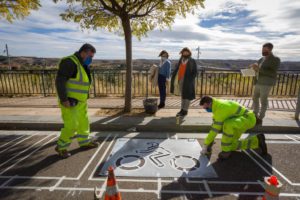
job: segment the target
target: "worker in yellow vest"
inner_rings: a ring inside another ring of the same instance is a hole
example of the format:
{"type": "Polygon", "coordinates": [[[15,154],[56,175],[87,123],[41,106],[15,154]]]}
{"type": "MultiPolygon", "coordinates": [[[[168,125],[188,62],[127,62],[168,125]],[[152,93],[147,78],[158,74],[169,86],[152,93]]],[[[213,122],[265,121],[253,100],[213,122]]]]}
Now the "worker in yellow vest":
{"type": "Polygon", "coordinates": [[[67,150],[71,143],[72,139],[76,138],[81,149],[84,150],[97,147],[98,143],[92,140],[89,135],[90,133],[90,128],[88,116],[88,111],[87,100],[89,96],[89,92],[91,81],[90,68],[89,68],[96,50],[91,44],[84,44],[77,53],[61,59],[56,79],[56,86],[62,117],[65,126],[63,127],[55,149],[59,156],[63,158],[67,158],[72,155],[67,150]]]}
{"type": "Polygon", "coordinates": [[[253,128],[256,123],[256,118],[254,113],[246,108],[240,105],[235,101],[215,99],[210,96],[204,96],[200,101],[200,106],[208,112],[212,112],[213,116],[213,123],[211,129],[204,142],[204,146],[200,154],[211,154],[211,148],[218,133],[222,133],[221,146],[222,152],[219,153],[219,159],[225,159],[229,158],[232,152],[238,150],[254,149],[259,153],[263,155],[267,155],[267,147],[265,141],[265,136],[262,134],[256,135],[252,135],[244,139],[240,139],[241,135],[249,129],[253,128]]]}

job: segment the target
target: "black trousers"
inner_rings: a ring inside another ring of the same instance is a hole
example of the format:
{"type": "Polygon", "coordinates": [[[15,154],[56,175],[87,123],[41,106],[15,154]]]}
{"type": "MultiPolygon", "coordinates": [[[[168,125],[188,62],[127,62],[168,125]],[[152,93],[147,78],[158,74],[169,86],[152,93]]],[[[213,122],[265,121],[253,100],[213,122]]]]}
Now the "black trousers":
{"type": "Polygon", "coordinates": [[[166,77],[162,75],[159,74],[158,79],[158,84],[160,96],[160,104],[165,104],[166,96],[166,77]]]}

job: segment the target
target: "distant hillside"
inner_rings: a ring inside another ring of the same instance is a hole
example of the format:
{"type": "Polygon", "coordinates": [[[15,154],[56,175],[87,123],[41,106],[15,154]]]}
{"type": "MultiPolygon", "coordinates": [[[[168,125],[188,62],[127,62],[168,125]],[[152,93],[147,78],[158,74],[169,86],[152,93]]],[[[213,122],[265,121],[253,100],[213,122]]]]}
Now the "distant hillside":
{"type": "MultiPolygon", "coordinates": [[[[59,58],[48,58],[26,57],[11,57],[11,64],[14,69],[56,69],[59,61],[59,58]]],[[[225,70],[246,68],[248,66],[252,63],[257,62],[254,60],[223,60],[205,59],[201,59],[198,63],[198,67],[201,67],[213,69],[221,69],[225,70]]],[[[125,69],[125,60],[94,60],[92,66],[96,69],[125,69]]],[[[142,69],[148,69],[153,64],[159,64],[159,60],[142,59],[138,59],[133,61],[133,65],[135,70],[142,69]]],[[[282,62],[279,70],[300,70],[300,62],[282,62]]],[[[8,68],[8,61],[6,57],[0,55],[0,68],[8,68]]],[[[173,69],[178,61],[179,60],[172,60],[173,69]]]]}

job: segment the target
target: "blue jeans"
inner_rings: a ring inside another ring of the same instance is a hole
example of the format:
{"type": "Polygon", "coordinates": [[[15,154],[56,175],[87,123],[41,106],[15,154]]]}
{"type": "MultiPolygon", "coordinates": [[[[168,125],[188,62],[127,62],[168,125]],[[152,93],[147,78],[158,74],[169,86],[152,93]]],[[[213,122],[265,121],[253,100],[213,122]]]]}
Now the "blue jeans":
{"type": "Polygon", "coordinates": [[[158,84],[160,96],[160,104],[165,104],[166,96],[166,77],[162,75],[159,74],[158,79],[158,84]]]}

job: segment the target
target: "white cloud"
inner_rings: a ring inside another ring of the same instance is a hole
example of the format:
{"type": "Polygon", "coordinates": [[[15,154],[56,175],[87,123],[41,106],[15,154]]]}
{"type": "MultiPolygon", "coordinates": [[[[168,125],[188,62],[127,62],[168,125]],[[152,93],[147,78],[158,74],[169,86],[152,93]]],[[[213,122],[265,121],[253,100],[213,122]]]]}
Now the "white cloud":
{"type": "MultiPolygon", "coordinates": [[[[300,41],[299,34],[300,26],[298,22],[300,20],[299,1],[278,0],[274,1],[268,0],[261,1],[255,0],[226,0],[210,1],[206,0],[205,4],[206,8],[198,10],[196,15],[189,14],[186,19],[179,17],[175,20],[172,30],[165,29],[161,33],[158,29],[151,32],[139,42],[135,37],[133,41],[133,54],[134,58],[157,58],[158,52],[162,49],[168,50],[174,59],[178,58],[178,53],[182,48],[187,46],[195,52],[196,47],[200,45],[202,52],[201,57],[211,59],[256,59],[260,57],[261,45],[265,42],[273,42],[275,46],[274,52],[284,60],[300,60],[300,41]],[[245,23],[247,19],[237,19],[236,24],[230,25],[220,24],[207,28],[199,26],[203,19],[225,20],[235,20],[235,14],[246,9],[250,14],[249,18],[256,20],[249,24],[245,23]],[[224,12],[232,14],[224,16],[224,12]],[[237,23],[240,23],[237,30],[237,23]]],[[[51,1],[46,0],[42,0],[42,9],[32,12],[30,16],[24,20],[17,21],[11,24],[1,21],[0,36],[0,49],[8,42],[11,54],[16,55],[47,57],[61,57],[72,53],[79,48],[82,43],[89,42],[95,45],[97,49],[96,59],[125,59],[125,50],[123,38],[115,34],[103,30],[93,31],[82,31],[78,24],[62,21],[59,15],[67,6],[63,3],[55,4],[51,1]]]]}

